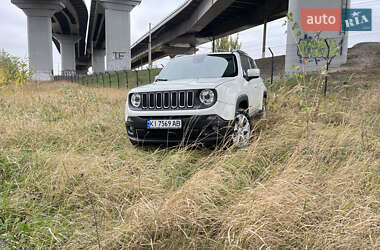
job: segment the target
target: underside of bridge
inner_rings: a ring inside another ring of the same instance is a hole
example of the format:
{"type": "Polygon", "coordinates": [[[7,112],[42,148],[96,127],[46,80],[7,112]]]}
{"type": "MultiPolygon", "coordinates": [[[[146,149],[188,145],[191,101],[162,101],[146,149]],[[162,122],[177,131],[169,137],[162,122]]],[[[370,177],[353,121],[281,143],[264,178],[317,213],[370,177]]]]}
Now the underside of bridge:
{"type": "Polygon", "coordinates": [[[87,71],[89,65],[89,59],[86,53],[86,37],[88,18],[88,13],[87,8],[83,0],[68,0],[65,5],[65,8],[58,12],[53,15],[52,19],[53,39],[54,43],[58,50],[61,54],[61,43],[57,37],[61,36],[72,36],[73,38],[75,58],[76,71],[87,71]]]}
{"type": "Polygon", "coordinates": [[[89,28],[89,36],[87,46],[87,53],[91,53],[92,48],[98,50],[105,49],[105,17],[104,10],[102,6],[95,3],[97,1],[92,1],[90,13],[91,13],[90,17],[89,28]]]}

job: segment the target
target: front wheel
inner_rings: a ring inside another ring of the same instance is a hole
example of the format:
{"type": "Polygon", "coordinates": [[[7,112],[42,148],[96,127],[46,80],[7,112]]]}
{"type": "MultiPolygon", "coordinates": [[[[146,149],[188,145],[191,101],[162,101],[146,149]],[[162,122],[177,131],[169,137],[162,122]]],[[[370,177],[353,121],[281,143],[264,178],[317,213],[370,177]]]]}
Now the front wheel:
{"type": "Polygon", "coordinates": [[[130,139],[130,143],[134,146],[139,146],[139,143],[130,139]]]}
{"type": "Polygon", "coordinates": [[[251,135],[251,127],[250,120],[247,113],[243,110],[239,110],[236,115],[234,121],[232,125],[232,142],[235,147],[241,148],[247,146],[248,146],[251,135]]]}

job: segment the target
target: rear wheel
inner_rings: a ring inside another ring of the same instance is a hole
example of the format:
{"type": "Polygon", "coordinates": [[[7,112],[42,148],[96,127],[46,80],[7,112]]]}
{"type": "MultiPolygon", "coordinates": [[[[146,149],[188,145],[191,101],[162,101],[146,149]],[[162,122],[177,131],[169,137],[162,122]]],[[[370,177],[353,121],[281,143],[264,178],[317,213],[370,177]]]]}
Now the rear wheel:
{"type": "Polygon", "coordinates": [[[239,148],[243,147],[248,146],[251,135],[251,125],[250,120],[247,113],[243,110],[238,110],[233,123],[232,126],[232,134],[231,136],[232,142],[234,146],[239,148]]]}

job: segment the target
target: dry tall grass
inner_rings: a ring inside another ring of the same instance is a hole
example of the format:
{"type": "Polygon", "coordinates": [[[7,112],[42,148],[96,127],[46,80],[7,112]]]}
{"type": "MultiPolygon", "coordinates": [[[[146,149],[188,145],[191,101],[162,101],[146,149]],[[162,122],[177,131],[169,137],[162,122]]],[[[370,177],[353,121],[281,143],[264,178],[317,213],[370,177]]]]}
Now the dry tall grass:
{"type": "Polygon", "coordinates": [[[309,117],[300,105],[301,91],[314,85],[293,88],[286,84],[278,83],[271,93],[269,118],[257,123],[252,145],[246,149],[222,151],[148,148],[135,148],[128,142],[123,121],[124,103],[127,92],[120,90],[87,88],[67,83],[29,85],[21,91],[3,90],[0,94],[0,193],[0,247],[33,248],[95,249],[144,248],[162,249],[175,248],[210,248],[214,249],[249,248],[378,249],[380,245],[380,139],[380,84],[377,73],[359,73],[351,75],[336,73],[331,82],[328,98],[321,98],[319,105],[309,117]]]}

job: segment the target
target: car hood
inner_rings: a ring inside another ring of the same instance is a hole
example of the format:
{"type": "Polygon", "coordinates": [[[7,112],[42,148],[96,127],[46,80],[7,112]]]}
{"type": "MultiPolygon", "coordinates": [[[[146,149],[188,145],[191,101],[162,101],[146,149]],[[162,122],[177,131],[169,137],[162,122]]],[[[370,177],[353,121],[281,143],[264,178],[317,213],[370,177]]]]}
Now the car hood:
{"type": "Polygon", "coordinates": [[[166,91],[180,90],[199,89],[214,89],[220,85],[234,80],[236,78],[203,78],[201,79],[190,79],[170,81],[166,82],[162,81],[151,84],[146,85],[132,89],[131,93],[145,92],[166,91]]]}

